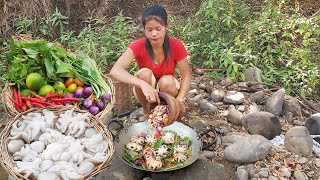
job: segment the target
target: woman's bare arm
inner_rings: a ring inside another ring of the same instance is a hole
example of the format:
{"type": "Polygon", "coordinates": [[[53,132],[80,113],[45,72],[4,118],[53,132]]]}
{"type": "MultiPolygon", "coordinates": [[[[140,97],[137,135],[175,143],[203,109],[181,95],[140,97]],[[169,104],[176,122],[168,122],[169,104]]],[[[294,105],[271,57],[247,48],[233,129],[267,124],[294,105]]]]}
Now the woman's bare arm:
{"type": "Polygon", "coordinates": [[[180,71],[182,79],[181,84],[181,86],[178,94],[177,97],[178,100],[183,100],[190,87],[191,81],[191,75],[190,68],[188,62],[186,58],[183,58],[185,59],[179,61],[177,64],[178,67],[180,71]]]}
{"type": "Polygon", "coordinates": [[[129,48],[126,48],[128,49],[124,52],[111,69],[110,74],[113,78],[121,82],[135,86],[141,89],[144,95],[150,97],[152,101],[158,102],[160,101],[159,99],[157,90],[151,86],[151,85],[144,81],[132,75],[126,70],[134,59],[134,55],[133,51],[129,48]]]}

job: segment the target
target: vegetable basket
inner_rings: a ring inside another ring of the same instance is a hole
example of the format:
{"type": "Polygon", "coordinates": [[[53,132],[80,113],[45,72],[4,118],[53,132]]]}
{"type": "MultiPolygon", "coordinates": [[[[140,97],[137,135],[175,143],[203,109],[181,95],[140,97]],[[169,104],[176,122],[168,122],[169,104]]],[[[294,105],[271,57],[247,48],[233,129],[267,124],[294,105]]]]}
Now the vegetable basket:
{"type": "MultiPolygon", "coordinates": [[[[7,81],[5,85],[1,94],[1,98],[3,106],[6,112],[9,117],[14,117],[19,113],[16,109],[14,103],[8,99],[13,97],[13,89],[9,82],[7,81]]],[[[112,116],[113,112],[112,112],[114,105],[115,101],[115,97],[114,92],[115,94],[115,88],[112,82],[111,78],[107,77],[109,76],[104,76],[104,78],[108,84],[111,90],[111,99],[110,101],[104,109],[97,114],[95,115],[97,119],[103,122],[104,122],[108,119],[107,118],[112,116]]]]}
{"type": "MultiPolygon", "coordinates": [[[[91,171],[86,172],[86,174],[82,175],[80,179],[88,179],[96,175],[101,171],[109,167],[111,163],[112,157],[115,151],[114,145],[113,144],[112,135],[108,129],[99,121],[97,121],[97,118],[86,111],[75,108],[63,106],[50,106],[52,107],[40,108],[33,108],[27,111],[23,112],[19,114],[14,118],[9,121],[6,126],[0,134],[1,142],[0,152],[1,164],[6,171],[11,176],[16,179],[26,179],[33,178],[33,176],[29,177],[24,176],[23,174],[18,172],[14,166],[13,154],[9,152],[8,147],[9,140],[10,134],[15,124],[25,121],[24,117],[30,113],[41,113],[46,110],[53,112],[55,116],[61,117],[60,115],[68,111],[73,110],[72,113],[80,114],[81,115],[88,114],[89,119],[88,121],[92,126],[90,127],[96,130],[97,134],[101,134],[106,148],[104,152],[103,158],[100,162],[95,164],[91,171]]],[[[55,126],[51,129],[57,129],[56,123],[58,118],[56,118],[54,122],[55,126]]],[[[44,160],[43,156],[39,156],[43,160],[44,160]]],[[[43,134],[41,130],[40,135],[43,134]]],[[[22,146],[26,148],[26,145],[22,146]]],[[[32,163],[36,163],[33,160],[32,163]]],[[[61,169],[59,172],[63,172],[61,169]]],[[[60,176],[61,174],[56,173],[60,176]]]]}

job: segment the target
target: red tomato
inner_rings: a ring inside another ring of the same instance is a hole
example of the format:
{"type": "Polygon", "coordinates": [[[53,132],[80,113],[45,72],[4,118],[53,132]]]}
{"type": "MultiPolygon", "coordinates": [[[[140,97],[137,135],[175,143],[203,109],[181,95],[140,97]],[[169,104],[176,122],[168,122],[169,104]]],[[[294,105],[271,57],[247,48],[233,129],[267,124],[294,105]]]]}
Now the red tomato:
{"type": "Polygon", "coordinates": [[[158,131],[156,134],[155,132],[155,138],[158,139],[159,139],[161,135],[160,134],[158,131]]]}
{"type": "Polygon", "coordinates": [[[67,87],[76,81],[75,80],[75,79],[71,77],[70,77],[64,82],[66,83],[64,83],[66,87],[67,87]]]}
{"type": "Polygon", "coordinates": [[[84,85],[84,83],[80,80],[77,78],[74,80],[75,85],[76,83],[78,87],[79,86],[83,87],[84,85]]]}

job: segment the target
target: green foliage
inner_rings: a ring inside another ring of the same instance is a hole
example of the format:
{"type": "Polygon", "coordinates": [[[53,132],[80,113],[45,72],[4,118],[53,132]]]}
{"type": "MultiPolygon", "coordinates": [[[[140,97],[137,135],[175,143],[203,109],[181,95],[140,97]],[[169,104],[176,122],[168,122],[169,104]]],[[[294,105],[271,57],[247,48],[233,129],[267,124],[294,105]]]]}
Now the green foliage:
{"type": "MultiPolygon", "coordinates": [[[[3,85],[5,84],[6,80],[5,74],[7,71],[7,62],[5,61],[7,52],[9,52],[9,45],[8,43],[4,41],[2,43],[2,39],[0,39],[0,84],[3,85]]],[[[0,90],[1,92],[2,90],[1,88],[2,88],[4,87],[0,87],[0,90]]]]}
{"type": "Polygon", "coordinates": [[[246,23],[247,28],[243,31],[242,31],[235,44],[235,52],[238,54],[247,54],[255,58],[243,58],[239,57],[235,60],[244,65],[252,63],[263,70],[264,80],[268,82],[283,84],[289,92],[292,90],[298,90],[303,94],[310,94],[315,90],[315,86],[319,81],[320,76],[316,62],[319,61],[319,57],[314,56],[319,52],[319,30],[319,20],[310,18],[306,18],[299,14],[297,10],[290,9],[290,6],[286,5],[284,1],[277,1],[277,3],[266,2],[263,7],[260,15],[246,23]]]}
{"type": "Polygon", "coordinates": [[[191,57],[191,62],[209,68],[220,68],[219,73],[215,72],[210,73],[216,78],[220,73],[238,79],[244,80],[243,73],[244,69],[251,66],[256,66],[262,70],[263,80],[269,83],[278,83],[284,86],[288,91],[297,90],[304,95],[311,95],[315,90],[315,85],[319,83],[320,76],[319,71],[319,56],[316,55],[320,53],[319,45],[320,35],[320,17],[310,18],[303,17],[299,12],[299,9],[294,9],[283,0],[266,0],[259,9],[248,6],[243,1],[237,0],[205,0],[200,9],[195,16],[184,21],[174,20],[177,24],[173,25],[172,35],[180,38],[185,42],[191,57]]]}
{"type": "Polygon", "coordinates": [[[61,42],[65,43],[69,47],[77,51],[81,50],[97,61],[99,67],[103,67],[106,68],[114,63],[121,55],[125,50],[133,38],[131,36],[135,31],[136,33],[136,29],[130,25],[133,23],[131,19],[123,16],[122,12],[113,18],[113,22],[109,23],[100,19],[96,19],[92,18],[85,22],[86,26],[77,36],[72,36],[72,33],[64,33],[64,36],[61,37],[61,42]]]}
{"type": "Polygon", "coordinates": [[[241,30],[245,28],[241,22],[248,20],[247,18],[250,18],[249,9],[242,1],[232,0],[227,1],[219,0],[206,0],[202,5],[200,9],[195,16],[195,18],[187,19],[186,23],[179,26],[174,26],[173,35],[179,37],[184,41],[191,56],[191,62],[195,64],[211,68],[218,68],[222,69],[221,73],[227,74],[235,78],[239,72],[239,68],[241,65],[234,61],[233,47],[235,38],[241,30]],[[196,18],[196,22],[192,20],[196,18]]]}
{"type": "Polygon", "coordinates": [[[55,82],[61,79],[59,77],[68,77],[70,74],[70,66],[65,60],[67,53],[65,49],[61,48],[54,44],[41,39],[30,42],[24,41],[18,41],[14,42],[12,38],[10,41],[11,49],[7,54],[7,60],[10,65],[10,67],[6,73],[6,78],[13,84],[17,85],[18,89],[20,90],[26,87],[26,78],[28,74],[33,72],[37,72],[43,75],[45,74],[49,82],[55,82]]]}

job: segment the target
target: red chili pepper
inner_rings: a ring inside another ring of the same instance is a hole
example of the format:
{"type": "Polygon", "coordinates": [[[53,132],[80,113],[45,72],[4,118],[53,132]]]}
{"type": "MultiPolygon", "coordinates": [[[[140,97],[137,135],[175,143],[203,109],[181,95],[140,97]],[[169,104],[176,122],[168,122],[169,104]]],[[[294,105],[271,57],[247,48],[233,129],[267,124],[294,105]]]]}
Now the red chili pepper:
{"type": "Polygon", "coordinates": [[[51,95],[52,91],[51,89],[48,94],[47,92],[47,95],[43,98],[46,99],[51,95]]]}
{"type": "Polygon", "coordinates": [[[52,102],[56,105],[64,105],[60,102],[52,102]]]}
{"type": "Polygon", "coordinates": [[[30,103],[34,106],[32,107],[45,107],[45,106],[41,104],[36,102],[35,102],[30,103]]]}
{"type": "Polygon", "coordinates": [[[17,94],[19,101],[18,100],[19,104],[22,104],[22,100],[21,97],[22,97],[20,92],[17,92],[17,94]]]}
{"type": "Polygon", "coordinates": [[[28,108],[32,108],[33,107],[30,101],[31,100],[26,100],[26,105],[28,108]]]}
{"type": "Polygon", "coordinates": [[[47,98],[47,99],[58,98],[63,98],[63,95],[58,93],[54,94],[50,94],[47,98]]]}
{"type": "Polygon", "coordinates": [[[25,105],[23,102],[22,107],[22,109],[21,107],[22,111],[26,111],[27,109],[26,103],[25,105]]]}
{"type": "Polygon", "coordinates": [[[18,96],[17,93],[16,87],[13,88],[14,100],[18,102],[19,102],[18,96]]]}
{"type": "Polygon", "coordinates": [[[36,102],[45,106],[52,106],[57,105],[51,102],[38,101],[36,102]]]}
{"type": "Polygon", "coordinates": [[[22,104],[20,104],[16,101],[11,98],[9,98],[15,105],[16,108],[19,112],[21,110],[22,106],[22,104]]]}
{"type": "Polygon", "coordinates": [[[36,98],[42,101],[45,101],[45,98],[39,95],[37,95],[33,93],[30,91],[30,95],[32,98],[36,98]]]}
{"type": "Polygon", "coordinates": [[[53,99],[50,101],[55,102],[76,102],[79,100],[76,98],[62,98],[60,99],[53,99]]]}
{"type": "Polygon", "coordinates": [[[32,101],[38,102],[42,100],[41,99],[34,97],[21,97],[21,99],[27,101],[27,100],[32,101]]]}

